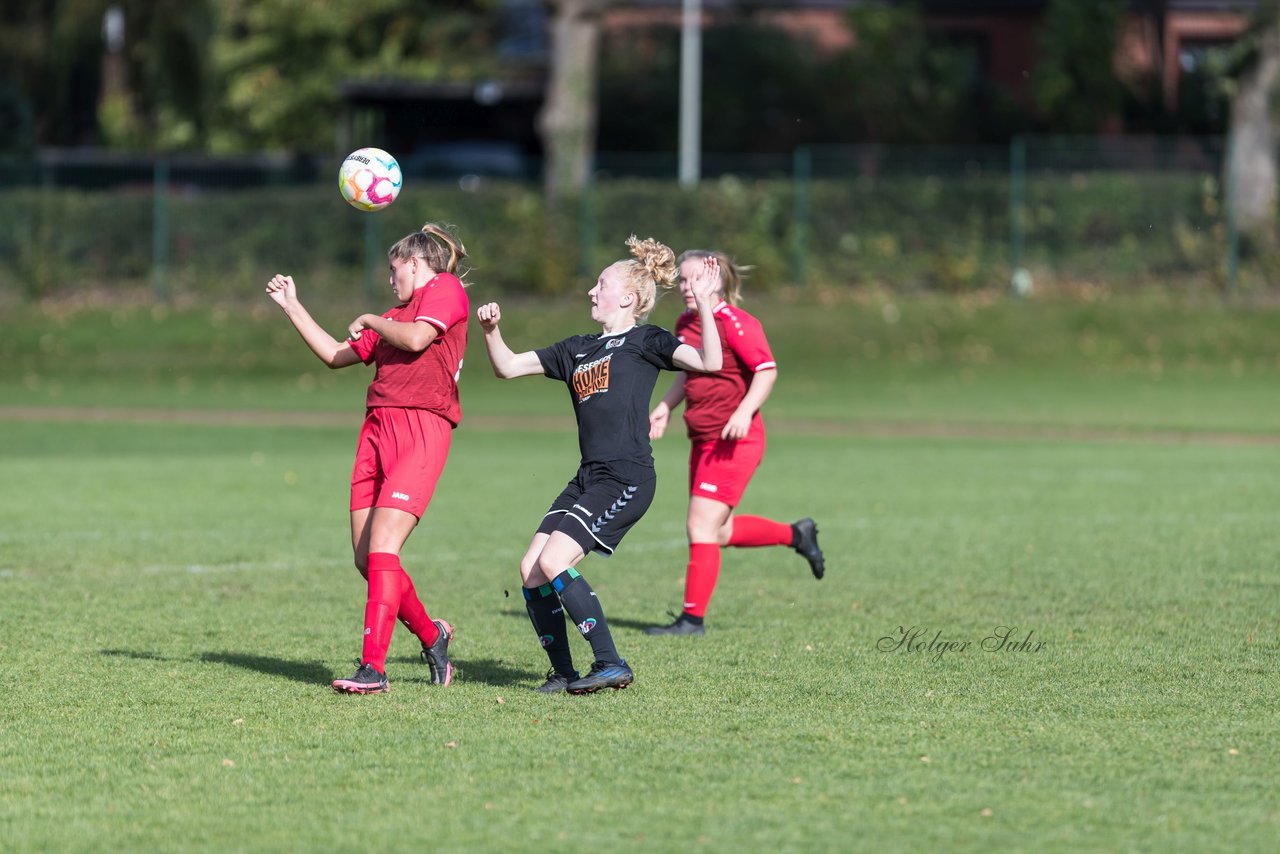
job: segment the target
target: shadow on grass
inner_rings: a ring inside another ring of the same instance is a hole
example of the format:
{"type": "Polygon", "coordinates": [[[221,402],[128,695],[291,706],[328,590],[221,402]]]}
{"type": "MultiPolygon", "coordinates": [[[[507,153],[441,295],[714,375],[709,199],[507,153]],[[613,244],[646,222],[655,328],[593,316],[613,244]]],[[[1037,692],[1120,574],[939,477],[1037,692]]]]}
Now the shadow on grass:
{"type": "Polygon", "coordinates": [[[199,657],[204,662],[226,664],[274,676],[278,676],[308,684],[327,684],[334,678],[330,668],[316,662],[303,662],[264,656],[230,652],[206,652],[199,657]]]}
{"type": "Polygon", "coordinates": [[[542,674],[529,669],[513,666],[501,659],[454,659],[453,660],[458,672],[458,678],[470,682],[476,682],[498,687],[515,685],[536,679],[542,674]]]}
{"type": "Polygon", "coordinates": [[[156,661],[175,661],[180,660],[175,658],[148,651],[141,651],[117,649],[104,649],[99,652],[102,656],[122,657],[139,660],[156,661]]]}
{"type": "MultiPolygon", "coordinates": [[[[666,625],[672,622],[677,616],[674,612],[668,611],[664,616],[645,619],[634,619],[623,617],[616,617],[606,613],[606,617],[611,628],[615,627],[640,631],[653,626],[666,625]]],[[[525,612],[505,611],[502,616],[517,618],[528,624],[529,618],[525,612]]]]}
{"type": "Polygon", "coordinates": [[[670,614],[660,617],[653,617],[641,620],[619,617],[607,616],[611,628],[616,627],[641,631],[651,627],[670,624],[675,618],[675,614],[670,614]]]}

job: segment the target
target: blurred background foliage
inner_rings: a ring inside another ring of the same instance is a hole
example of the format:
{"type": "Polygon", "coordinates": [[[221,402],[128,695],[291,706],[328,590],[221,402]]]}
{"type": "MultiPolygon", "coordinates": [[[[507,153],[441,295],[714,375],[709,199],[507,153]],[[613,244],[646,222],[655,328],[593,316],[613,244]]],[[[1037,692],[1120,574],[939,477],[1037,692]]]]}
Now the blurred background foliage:
{"type": "Polygon", "coordinates": [[[464,3],[406,0],[8,0],[0,11],[0,115],[26,117],[6,127],[1,143],[10,150],[43,146],[99,145],[128,150],[195,150],[218,154],[274,149],[326,151],[333,147],[343,80],[389,77],[424,80],[470,80],[496,73],[498,62],[499,0],[473,0],[464,3]],[[127,37],[112,45],[105,23],[112,9],[127,37]]]}
{"type": "MultiPolygon", "coordinates": [[[[390,79],[433,83],[538,78],[538,63],[507,49],[522,7],[499,0],[6,0],[0,17],[0,151],[28,151],[37,146],[102,146],[114,149],[228,154],[267,150],[332,153],[337,144],[343,82],[390,79]],[[114,43],[104,23],[111,12],[125,36],[114,43]]],[[[1121,110],[1129,132],[1222,131],[1230,69],[1221,61],[1206,61],[1186,93],[1188,111],[1165,108],[1150,80],[1117,73],[1111,62],[1123,0],[1050,0],[1032,83],[1033,105],[1023,105],[981,76],[975,46],[928,29],[916,4],[858,4],[846,12],[857,47],[817,52],[809,41],[773,26],[748,3],[704,33],[704,147],[709,151],[790,151],[799,144],[1001,142],[1018,132],[1089,133],[1121,110]]],[[[680,33],[674,24],[655,23],[649,27],[602,33],[598,147],[602,151],[669,151],[676,145],[680,33]]]]}
{"type": "MultiPolygon", "coordinates": [[[[1048,0],[1025,101],[983,77],[979,45],[930,28],[916,3],[855,3],[846,12],[857,45],[821,51],[772,24],[759,6],[743,2],[703,31],[703,179],[695,192],[675,191],[680,33],[672,18],[601,33],[597,136],[592,186],[552,207],[529,170],[500,176],[439,173],[399,151],[412,192],[376,218],[361,218],[340,202],[330,180],[343,147],[343,87],[355,80],[470,85],[482,80],[541,81],[548,57],[512,44],[521,31],[547,23],[542,3],[515,0],[10,0],[0,7],[0,181],[12,203],[0,212],[0,292],[36,298],[70,288],[151,289],[158,295],[239,293],[264,259],[308,276],[323,291],[373,290],[381,279],[384,245],[432,218],[456,222],[479,264],[474,277],[500,291],[561,292],[618,255],[623,237],[637,229],[687,245],[722,246],[758,269],[757,288],[864,286],[956,293],[1004,286],[1025,266],[1038,286],[1153,285],[1214,291],[1267,289],[1279,257],[1265,240],[1235,244],[1221,141],[1237,76],[1257,58],[1256,37],[1194,54],[1176,104],[1164,103],[1158,80],[1113,62],[1125,0],[1048,0]],[[1096,136],[1111,123],[1125,132],[1096,136]]],[[[377,135],[360,131],[355,144],[377,144],[377,135]]]]}

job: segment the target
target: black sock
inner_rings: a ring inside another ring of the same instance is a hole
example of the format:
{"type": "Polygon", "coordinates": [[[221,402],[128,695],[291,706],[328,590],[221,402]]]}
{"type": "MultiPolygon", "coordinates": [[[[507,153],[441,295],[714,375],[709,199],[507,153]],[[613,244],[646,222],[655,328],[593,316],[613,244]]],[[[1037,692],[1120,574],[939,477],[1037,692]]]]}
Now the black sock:
{"type": "Polygon", "coordinates": [[[575,673],[566,628],[564,609],[550,584],[544,584],[535,589],[523,588],[528,615],[553,668],[561,675],[570,676],[575,673]]]}
{"type": "Polygon", "coordinates": [[[597,597],[587,581],[576,570],[569,568],[552,580],[552,585],[558,593],[568,615],[591,645],[596,661],[614,664],[622,662],[611,636],[607,621],[597,597]]]}
{"type": "Polygon", "coordinates": [[[693,615],[687,612],[682,612],[677,619],[680,622],[690,623],[696,625],[703,625],[704,621],[704,617],[693,615]]]}

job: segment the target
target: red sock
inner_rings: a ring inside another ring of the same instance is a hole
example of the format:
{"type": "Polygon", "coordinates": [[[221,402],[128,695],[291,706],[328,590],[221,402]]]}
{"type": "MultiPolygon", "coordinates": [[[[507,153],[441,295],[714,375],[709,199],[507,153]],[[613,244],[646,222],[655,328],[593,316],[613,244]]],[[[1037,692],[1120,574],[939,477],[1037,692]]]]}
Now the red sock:
{"type": "Polygon", "coordinates": [[[439,636],[439,628],[431,618],[417,595],[412,581],[408,575],[402,571],[402,594],[397,617],[423,644],[429,646],[435,643],[439,636]]]}
{"type": "Polygon", "coordinates": [[[368,592],[365,615],[362,663],[369,664],[385,674],[385,661],[400,604],[404,574],[395,555],[383,553],[369,554],[368,579],[368,592]]]}
{"type": "Polygon", "coordinates": [[[687,570],[685,596],[683,611],[693,616],[704,617],[710,600],[717,582],[720,568],[720,547],[713,543],[691,543],[689,547],[690,558],[687,570]]]}
{"type": "Polygon", "coordinates": [[[783,545],[790,546],[792,542],[792,528],[790,524],[775,521],[759,516],[742,515],[734,517],[732,534],[727,545],[735,547],[757,547],[783,545]]]}
{"type": "MultiPolygon", "coordinates": [[[[401,565],[397,555],[389,553],[370,553],[368,562],[371,569],[399,572],[401,577],[401,590],[397,615],[397,619],[426,645],[431,645],[438,639],[439,629],[430,617],[418,597],[412,581],[401,565]]],[[[367,570],[364,577],[368,577],[367,570]]]]}

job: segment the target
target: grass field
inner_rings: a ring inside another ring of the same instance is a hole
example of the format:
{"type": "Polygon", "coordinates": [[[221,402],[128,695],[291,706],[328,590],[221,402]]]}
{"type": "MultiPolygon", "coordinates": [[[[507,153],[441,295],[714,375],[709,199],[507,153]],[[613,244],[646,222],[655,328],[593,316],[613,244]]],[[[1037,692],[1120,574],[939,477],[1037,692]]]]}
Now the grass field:
{"type": "MultiPolygon", "coordinates": [[[[1074,333],[1082,306],[949,309],[941,303],[904,306],[892,325],[875,305],[818,313],[772,306],[775,350],[784,366],[769,454],[743,508],[784,519],[814,514],[828,555],[828,578],[814,583],[802,559],[782,550],[728,550],[705,639],[671,641],[641,634],[680,601],[683,572],[683,440],[658,443],[659,499],[614,558],[584,561],[638,680],[629,690],[583,698],[532,693],[546,665],[525,618],[514,569],[534,524],[575,465],[575,439],[551,417],[568,409],[561,390],[535,379],[500,386],[469,360],[463,399],[475,422],[460,429],[440,490],[404,558],[431,613],[457,625],[455,686],[434,689],[402,628],[392,643],[389,696],[337,697],[326,686],[357,654],[364,592],[348,556],[344,497],[365,374],[317,374],[279,317],[153,316],[147,311],[29,318],[5,344],[0,409],[0,647],[11,684],[0,713],[0,838],[10,850],[196,849],[709,850],[1271,850],[1280,828],[1276,796],[1280,500],[1275,315],[1132,306],[1074,333]],[[1010,627],[1019,649],[982,649],[1001,626],[1010,627]],[[1008,312],[1027,310],[1037,322],[1011,333],[1008,312]],[[163,416],[173,409],[207,411],[206,424],[163,416]],[[978,339],[992,352],[965,362],[955,355],[978,339]],[[921,437],[912,427],[957,427],[954,436],[921,437]],[[912,358],[930,328],[938,352],[912,358]],[[1039,433],[1066,425],[1086,432],[1047,439],[1039,433]],[[919,632],[914,649],[894,646],[902,631],[919,632]],[[1157,373],[1147,337],[1161,330],[1157,373]],[[202,327],[219,346],[193,349],[202,327]],[[228,420],[227,407],[262,417],[228,420]]],[[[544,343],[561,325],[510,332],[516,345],[544,343]]]]}

